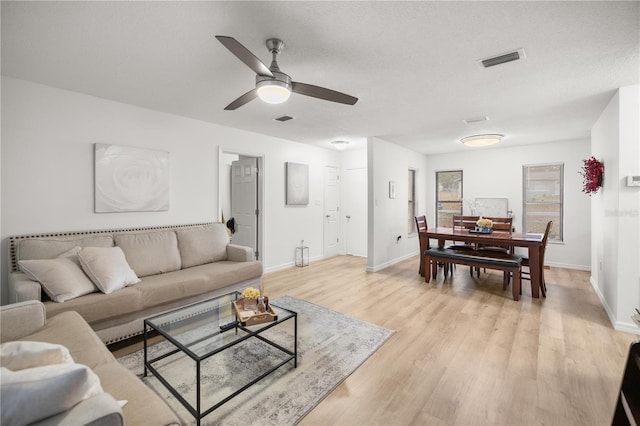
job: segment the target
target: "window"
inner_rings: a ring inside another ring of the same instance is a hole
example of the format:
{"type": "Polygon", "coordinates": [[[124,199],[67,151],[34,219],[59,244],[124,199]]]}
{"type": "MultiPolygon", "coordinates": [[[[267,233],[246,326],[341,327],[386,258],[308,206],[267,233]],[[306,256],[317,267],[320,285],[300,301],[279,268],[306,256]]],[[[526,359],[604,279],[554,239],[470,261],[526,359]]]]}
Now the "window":
{"type": "Polygon", "coordinates": [[[562,241],[563,237],[563,163],[555,163],[557,164],[523,165],[523,225],[525,232],[536,233],[544,233],[547,222],[553,220],[553,225],[549,235],[549,241],[562,241]]]}
{"type": "Polygon", "coordinates": [[[417,231],[414,218],[417,214],[416,199],[415,201],[416,193],[415,189],[416,187],[416,171],[409,168],[408,173],[408,234],[415,234],[417,231]]]}
{"type": "Polygon", "coordinates": [[[452,219],[453,215],[462,214],[463,202],[462,203],[463,191],[463,177],[462,170],[456,170],[454,171],[444,171],[436,172],[436,203],[437,209],[436,222],[436,226],[441,226],[452,227],[452,219]]]}

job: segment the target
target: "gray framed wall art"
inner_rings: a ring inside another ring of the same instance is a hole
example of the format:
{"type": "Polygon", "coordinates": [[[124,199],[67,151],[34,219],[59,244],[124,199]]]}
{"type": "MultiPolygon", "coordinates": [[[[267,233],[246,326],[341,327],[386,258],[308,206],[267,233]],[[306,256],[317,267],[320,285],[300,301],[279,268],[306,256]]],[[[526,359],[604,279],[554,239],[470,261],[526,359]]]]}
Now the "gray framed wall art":
{"type": "Polygon", "coordinates": [[[288,162],[286,164],[286,205],[308,205],[309,195],[309,170],[307,164],[303,164],[288,162]]]}
{"type": "Polygon", "coordinates": [[[170,179],[169,152],[142,148],[96,143],[94,149],[94,167],[95,203],[94,208],[96,213],[164,211],[169,211],[170,179]]]}

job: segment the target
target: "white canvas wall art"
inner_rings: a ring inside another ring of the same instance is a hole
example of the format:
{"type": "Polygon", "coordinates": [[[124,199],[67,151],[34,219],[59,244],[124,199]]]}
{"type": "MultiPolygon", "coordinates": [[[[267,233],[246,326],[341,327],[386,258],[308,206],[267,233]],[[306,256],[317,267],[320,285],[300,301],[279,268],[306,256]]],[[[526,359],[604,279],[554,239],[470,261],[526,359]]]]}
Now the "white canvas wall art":
{"type": "Polygon", "coordinates": [[[308,205],[309,193],[309,172],[307,164],[302,164],[287,162],[286,165],[286,205],[308,205]]]}
{"type": "Polygon", "coordinates": [[[120,212],[161,211],[169,211],[169,187],[170,181],[169,152],[156,150],[107,144],[95,143],[95,213],[120,212]]]}

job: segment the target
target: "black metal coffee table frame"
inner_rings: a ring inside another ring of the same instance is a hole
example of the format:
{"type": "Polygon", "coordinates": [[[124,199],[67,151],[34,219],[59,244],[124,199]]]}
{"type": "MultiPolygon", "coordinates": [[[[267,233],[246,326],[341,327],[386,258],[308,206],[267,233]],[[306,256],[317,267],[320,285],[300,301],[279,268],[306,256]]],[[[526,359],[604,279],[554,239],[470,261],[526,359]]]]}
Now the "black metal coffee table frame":
{"type": "MultiPolygon", "coordinates": [[[[283,311],[284,315],[279,315],[278,320],[272,322],[246,327],[241,325],[234,313],[235,321],[229,326],[220,328],[219,332],[206,335],[189,343],[189,347],[211,338],[216,335],[233,331],[238,334],[239,329],[247,334],[202,355],[197,355],[167,332],[160,326],[153,323],[154,319],[164,317],[166,313],[144,320],[144,376],[147,377],[148,369],[195,418],[198,426],[200,426],[201,419],[267,376],[293,360],[294,368],[297,368],[297,313],[273,304],[271,305],[283,311]],[[288,355],[284,360],[204,411],[201,406],[201,385],[200,381],[201,363],[211,357],[244,341],[254,337],[288,355]],[[196,407],[192,406],[160,373],[152,364],[179,352],[183,353],[191,358],[196,364],[196,407]],[[294,334],[293,351],[273,342],[260,334],[291,319],[294,321],[294,334]],[[148,360],[148,332],[153,330],[157,332],[177,348],[150,360],[148,360]]],[[[236,292],[187,307],[191,308],[227,297],[232,296],[237,300],[240,294],[236,292]]],[[[182,307],[169,313],[178,313],[186,307],[182,307]]]]}

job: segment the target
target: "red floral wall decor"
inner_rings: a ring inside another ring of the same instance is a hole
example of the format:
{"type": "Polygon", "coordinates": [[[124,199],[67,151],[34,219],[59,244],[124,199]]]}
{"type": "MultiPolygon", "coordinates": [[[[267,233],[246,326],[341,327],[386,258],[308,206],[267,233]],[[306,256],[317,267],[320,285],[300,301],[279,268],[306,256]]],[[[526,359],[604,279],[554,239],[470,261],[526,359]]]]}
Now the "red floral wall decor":
{"type": "Polygon", "coordinates": [[[604,167],[603,163],[592,156],[590,158],[583,160],[583,166],[580,173],[583,177],[583,187],[582,192],[590,195],[597,192],[603,184],[603,177],[604,167]]]}

